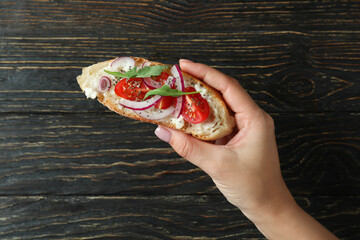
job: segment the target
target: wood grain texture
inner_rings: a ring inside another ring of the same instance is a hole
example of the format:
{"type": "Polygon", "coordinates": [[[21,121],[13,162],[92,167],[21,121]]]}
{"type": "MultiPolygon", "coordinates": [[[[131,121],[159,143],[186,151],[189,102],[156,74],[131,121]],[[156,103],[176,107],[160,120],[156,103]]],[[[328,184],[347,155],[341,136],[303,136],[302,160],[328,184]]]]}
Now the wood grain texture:
{"type": "Polygon", "coordinates": [[[96,101],[87,100],[78,87],[75,79],[83,67],[119,56],[139,56],[174,65],[181,57],[208,64],[236,78],[262,108],[271,114],[275,120],[282,171],[287,184],[301,206],[342,239],[359,239],[360,145],[360,30],[360,1],[255,1],[131,0],[127,1],[71,0],[0,0],[0,239],[264,239],[255,227],[220,195],[209,177],[175,153],[169,146],[156,138],[153,133],[155,126],[116,116],[96,101]]]}
{"type": "Polygon", "coordinates": [[[73,34],[87,35],[92,34],[101,34],[98,30],[104,30],[110,32],[145,31],[188,31],[194,29],[206,29],[210,31],[217,31],[221,29],[226,29],[230,32],[234,30],[250,31],[293,30],[308,30],[313,29],[328,30],[339,29],[346,30],[351,29],[354,24],[359,23],[358,15],[360,6],[359,1],[330,1],[314,2],[309,0],[293,2],[287,1],[224,1],[187,1],[183,0],[169,1],[99,1],[95,0],[79,1],[63,1],[59,2],[47,1],[3,1],[3,11],[1,15],[1,26],[8,32],[14,34],[19,32],[23,33],[24,28],[35,30],[35,34],[43,33],[54,35],[60,35],[71,27],[73,34]]]}
{"type": "MultiPolygon", "coordinates": [[[[77,196],[61,197],[42,196],[22,197],[1,197],[0,211],[3,221],[0,227],[0,238],[5,239],[70,239],[127,239],[131,238],[142,239],[264,239],[252,223],[243,216],[240,211],[230,204],[221,196],[161,196],[143,197],[139,196],[129,197],[77,196]]],[[[330,197],[296,197],[297,203],[338,236],[342,239],[358,239],[359,235],[359,226],[355,224],[351,225],[347,222],[356,223],[359,219],[360,208],[355,206],[360,197],[350,197],[345,199],[330,197]]]]}
{"type": "MultiPolygon", "coordinates": [[[[3,154],[0,158],[1,165],[0,174],[0,194],[102,194],[173,194],[184,193],[189,194],[218,193],[210,179],[200,170],[180,157],[166,144],[157,139],[153,133],[155,126],[122,117],[112,113],[104,114],[35,114],[29,115],[7,114],[0,117],[0,150],[3,154]]],[[[273,115],[277,129],[277,136],[283,174],[291,190],[296,194],[329,194],[333,195],[352,194],[360,191],[360,181],[358,173],[360,171],[359,156],[360,144],[358,123],[360,119],[360,114],[283,114],[273,115]]]]}

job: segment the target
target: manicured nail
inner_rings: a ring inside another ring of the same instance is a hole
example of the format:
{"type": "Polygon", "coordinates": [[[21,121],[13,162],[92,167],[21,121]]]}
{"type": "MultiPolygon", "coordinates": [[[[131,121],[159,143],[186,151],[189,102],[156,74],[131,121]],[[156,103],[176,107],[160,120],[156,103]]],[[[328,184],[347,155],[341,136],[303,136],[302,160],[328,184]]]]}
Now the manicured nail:
{"type": "Polygon", "coordinates": [[[189,63],[193,63],[193,61],[186,59],[180,59],[179,62],[184,62],[182,63],[188,62],[189,63]]]}
{"type": "Polygon", "coordinates": [[[155,131],[155,135],[160,139],[168,143],[169,143],[169,142],[171,138],[171,132],[168,130],[160,126],[159,125],[155,131]]]}

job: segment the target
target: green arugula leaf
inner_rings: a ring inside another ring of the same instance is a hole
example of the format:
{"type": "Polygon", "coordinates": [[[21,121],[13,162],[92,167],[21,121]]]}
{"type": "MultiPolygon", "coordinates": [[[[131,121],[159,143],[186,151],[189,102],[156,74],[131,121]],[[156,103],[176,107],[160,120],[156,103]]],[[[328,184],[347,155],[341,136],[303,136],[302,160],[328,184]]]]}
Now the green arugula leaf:
{"type": "Polygon", "coordinates": [[[125,73],[115,72],[104,70],[107,73],[119,78],[135,78],[133,77],[142,78],[155,76],[159,76],[164,69],[169,68],[169,66],[160,65],[156,65],[154,66],[146,66],[142,68],[139,68],[135,67],[125,73]]]}
{"type": "MultiPolygon", "coordinates": [[[[104,70],[105,72],[119,78],[126,78],[126,75],[123,73],[117,72],[113,72],[106,70],[104,70]]],[[[133,69],[135,69],[134,67],[133,69]]]]}
{"type": "Polygon", "coordinates": [[[155,95],[166,96],[171,96],[176,97],[184,95],[195,94],[195,93],[199,93],[202,91],[190,92],[184,92],[177,89],[171,89],[170,86],[166,85],[164,85],[160,88],[151,90],[152,91],[147,92],[144,98],[144,101],[147,97],[155,95]]]}

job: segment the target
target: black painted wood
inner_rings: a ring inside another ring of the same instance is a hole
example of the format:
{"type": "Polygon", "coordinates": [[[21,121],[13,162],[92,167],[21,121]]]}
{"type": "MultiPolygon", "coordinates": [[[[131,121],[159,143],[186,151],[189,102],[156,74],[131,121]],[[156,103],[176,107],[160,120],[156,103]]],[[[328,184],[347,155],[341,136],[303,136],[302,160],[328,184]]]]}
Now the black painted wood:
{"type": "MultiPolygon", "coordinates": [[[[156,126],[128,119],[111,113],[63,114],[18,114],[12,113],[0,117],[0,138],[2,142],[0,150],[3,154],[0,158],[0,195],[41,194],[162,194],[175,194],[184,193],[189,194],[218,193],[210,179],[201,171],[180,157],[166,144],[157,139],[153,132],[156,126]]],[[[283,174],[287,183],[294,194],[315,194],[336,195],[353,194],[360,191],[359,173],[359,152],[360,148],[359,131],[360,114],[281,114],[273,114],[277,129],[278,143],[283,174]]]]}
{"type": "MultiPolygon", "coordinates": [[[[10,197],[0,197],[1,203],[0,213],[4,222],[0,226],[0,238],[7,239],[11,238],[32,239],[62,239],[66,238],[77,239],[85,238],[102,239],[127,239],[131,238],[152,239],[259,239],[265,239],[241,213],[221,196],[197,195],[199,196],[146,196],[120,197],[84,196],[56,197],[52,196],[10,197]]],[[[360,207],[354,208],[360,197],[350,197],[346,199],[334,197],[298,197],[297,201],[303,208],[336,234],[343,239],[352,239],[358,235],[359,225],[347,223],[352,222],[356,223],[357,216],[360,212],[360,207]]]]}
{"type": "Polygon", "coordinates": [[[238,79],[260,106],[271,114],[275,120],[282,171],[287,184],[301,206],[342,239],[359,239],[359,219],[360,87],[360,3],[356,1],[193,1],[179,0],[165,1],[139,0],[120,1],[74,0],[68,1],[34,0],[16,1],[0,0],[0,239],[117,239],[122,238],[169,239],[264,239],[246,218],[225,200],[203,172],[178,156],[169,146],[156,138],[153,133],[156,126],[138,122],[115,115],[96,101],[87,100],[81,92],[75,80],[82,67],[121,55],[140,56],[167,63],[176,63],[180,57],[208,64],[238,79]]]}

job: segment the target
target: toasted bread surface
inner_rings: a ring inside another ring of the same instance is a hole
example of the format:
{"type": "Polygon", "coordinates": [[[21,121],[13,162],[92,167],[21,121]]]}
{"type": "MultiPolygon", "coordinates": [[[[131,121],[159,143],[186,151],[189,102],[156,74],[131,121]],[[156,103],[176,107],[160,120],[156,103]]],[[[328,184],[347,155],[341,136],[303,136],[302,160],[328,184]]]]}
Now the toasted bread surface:
{"type": "MultiPolygon", "coordinates": [[[[227,107],[220,93],[202,81],[184,72],[182,72],[184,80],[186,86],[194,86],[203,90],[201,94],[208,101],[210,108],[210,113],[208,118],[203,122],[197,124],[193,124],[186,121],[181,117],[180,119],[169,117],[159,120],[150,120],[141,117],[132,110],[121,106],[118,102],[119,97],[114,94],[114,85],[108,92],[102,93],[96,91],[100,77],[107,74],[104,71],[114,59],[103,62],[97,63],[83,69],[81,75],[76,78],[80,87],[90,99],[97,97],[98,101],[109,108],[111,110],[121,115],[135,119],[179,130],[192,135],[202,140],[215,140],[225,136],[231,133],[234,126],[235,126],[234,119],[227,107]]],[[[137,66],[141,66],[145,61],[149,61],[153,65],[166,65],[161,63],[147,60],[143,58],[133,57],[137,66]]]]}

